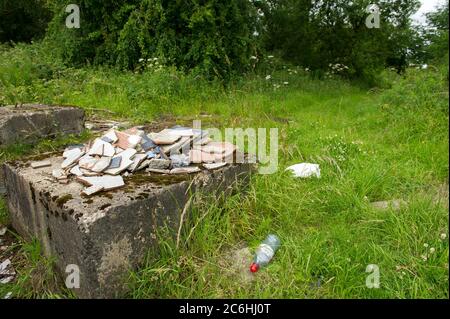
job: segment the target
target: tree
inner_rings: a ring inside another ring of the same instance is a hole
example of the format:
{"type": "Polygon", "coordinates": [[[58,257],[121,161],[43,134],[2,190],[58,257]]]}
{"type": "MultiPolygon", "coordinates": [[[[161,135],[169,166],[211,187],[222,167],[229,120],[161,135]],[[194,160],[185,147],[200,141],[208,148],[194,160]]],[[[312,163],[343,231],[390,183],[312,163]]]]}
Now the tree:
{"type": "Polygon", "coordinates": [[[52,22],[49,37],[59,48],[59,53],[71,64],[89,63],[114,65],[126,69],[133,69],[141,58],[159,57],[166,64],[174,65],[183,70],[190,70],[212,77],[227,79],[234,73],[245,72],[250,65],[249,60],[252,52],[256,47],[256,42],[254,37],[256,10],[249,0],[145,0],[141,1],[133,0],[121,1],[83,0],[79,1],[82,25],[80,29],[68,29],[64,27],[64,6],[70,1],[54,0],[55,18],[52,22]]]}
{"type": "Polygon", "coordinates": [[[46,27],[51,17],[51,12],[48,10],[46,1],[40,0],[0,0],[0,42],[29,42],[34,39],[42,37],[45,33],[46,27]]]}

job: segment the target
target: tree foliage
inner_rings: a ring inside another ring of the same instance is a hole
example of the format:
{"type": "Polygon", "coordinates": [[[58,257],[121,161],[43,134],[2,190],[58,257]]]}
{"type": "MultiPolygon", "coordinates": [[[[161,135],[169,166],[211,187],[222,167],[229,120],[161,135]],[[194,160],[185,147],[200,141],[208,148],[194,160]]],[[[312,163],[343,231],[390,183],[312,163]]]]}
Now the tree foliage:
{"type": "Polygon", "coordinates": [[[29,42],[34,39],[42,37],[45,32],[47,24],[51,17],[51,13],[47,7],[47,2],[42,0],[0,0],[0,42],[29,42]]]}
{"type": "Polygon", "coordinates": [[[324,0],[320,1],[306,0],[270,0],[259,2],[261,10],[263,10],[267,27],[267,33],[264,40],[266,49],[278,51],[283,58],[314,70],[326,70],[330,64],[340,63],[349,67],[348,75],[358,77],[371,77],[379,70],[386,66],[394,66],[400,70],[405,67],[414,32],[411,26],[410,17],[417,9],[419,4],[417,0],[381,0],[377,1],[367,0],[348,1],[344,0],[324,0]],[[368,28],[365,23],[369,14],[366,10],[370,4],[376,4],[380,9],[380,28],[368,28]]]}
{"type": "Polygon", "coordinates": [[[243,73],[247,70],[251,53],[257,47],[254,35],[255,9],[249,0],[145,0],[141,1],[133,0],[121,1],[83,0],[79,1],[81,12],[81,29],[67,29],[64,25],[66,14],[63,7],[71,1],[54,0],[55,17],[52,22],[49,37],[60,46],[59,50],[66,60],[76,64],[88,62],[98,64],[111,64],[128,69],[133,69],[141,58],[159,57],[164,63],[174,65],[181,69],[191,70],[214,77],[226,78],[235,72],[243,73]]]}

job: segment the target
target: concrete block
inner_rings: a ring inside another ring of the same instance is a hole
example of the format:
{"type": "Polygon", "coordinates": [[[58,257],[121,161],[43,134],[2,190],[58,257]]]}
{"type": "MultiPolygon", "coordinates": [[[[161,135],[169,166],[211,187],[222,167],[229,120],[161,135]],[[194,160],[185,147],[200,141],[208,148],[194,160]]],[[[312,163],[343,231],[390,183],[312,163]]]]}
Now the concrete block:
{"type": "Polygon", "coordinates": [[[69,107],[42,105],[35,105],[29,104],[16,107],[12,106],[0,107],[0,146],[12,144],[17,142],[26,143],[33,143],[40,139],[54,136],[57,134],[80,134],[84,128],[85,115],[82,109],[74,107],[69,107]]]}
{"type": "Polygon", "coordinates": [[[63,277],[68,276],[65,272],[67,265],[73,264],[78,266],[81,272],[81,288],[73,290],[81,298],[105,298],[122,296],[126,290],[124,282],[129,270],[137,267],[143,262],[145,254],[158,243],[158,229],[165,226],[176,237],[181,215],[192,194],[198,192],[213,194],[220,191],[228,192],[238,184],[245,188],[254,169],[254,164],[234,164],[212,171],[203,170],[200,174],[167,176],[143,172],[125,178],[125,187],[117,190],[101,193],[90,198],[80,194],[85,187],[72,179],[68,185],[60,185],[50,178],[53,169],[59,168],[64,158],[55,155],[49,159],[53,166],[36,169],[30,167],[31,162],[42,158],[32,158],[19,162],[8,163],[3,166],[7,189],[9,210],[13,227],[25,238],[37,237],[41,241],[46,255],[56,257],[56,265],[63,277]]]}

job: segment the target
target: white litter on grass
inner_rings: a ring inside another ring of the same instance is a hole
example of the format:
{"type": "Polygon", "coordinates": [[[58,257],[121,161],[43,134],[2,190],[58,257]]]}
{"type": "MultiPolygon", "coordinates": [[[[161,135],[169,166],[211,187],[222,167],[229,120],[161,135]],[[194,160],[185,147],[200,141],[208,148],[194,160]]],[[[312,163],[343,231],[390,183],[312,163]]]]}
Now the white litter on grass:
{"type": "Polygon", "coordinates": [[[314,176],[318,178],[320,178],[321,173],[320,172],[320,166],[317,164],[303,163],[299,163],[301,164],[296,164],[286,168],[286,171],[289,170],[293,172],[294,177],[304,178],[308,178],[314,176]]]}
{"type": "Polygon", "coordinates": [[[4,275],[7,274],[6,270],[11,264],[11,263],[10,259],[7,259],[1,263],[0,266],[0,275],[4,275]]]}
{"type": "Polygon", "coordinates": [[[10,276],[6,277],[0,280],[0,284],[6,284],[11,282],[14,278],[14,276],[10,276]]]}

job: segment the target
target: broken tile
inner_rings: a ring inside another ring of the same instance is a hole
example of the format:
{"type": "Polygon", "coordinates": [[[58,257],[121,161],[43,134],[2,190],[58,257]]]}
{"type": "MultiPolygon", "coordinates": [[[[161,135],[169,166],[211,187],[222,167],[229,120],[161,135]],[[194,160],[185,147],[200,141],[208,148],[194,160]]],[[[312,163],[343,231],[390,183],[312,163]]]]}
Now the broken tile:
{"type": "Polygon", "coordinates": [[[81,171],[79,166],[77,165],[70,169],[69,173],[76,176],[81,176],[84,174],[81,171]]]}
{"type": "Polygon", "coordinates": [[[82,192],[84,194],[88,196],[91,196],[95,194],[104,190],[105,189],[104,186],[94,185],[84,189],[82,192]]]}
{"type": "Polygon", "coordinates": [[[188,174],[200,172],[201,170],[199,167],[195,166],[190,166],[186,167],[174,168],[170,170],[170,174],[188,174]]]}
{"type": "Polygon", "coordinates": [[[157,154],[152,151],[150,151],[146,153],[148,159],[151,159],[156,158],[157,154]]]}
{"type": "Polygon", "coordinates": [[[149,161],[149,169],[167,169],[171,166],[171,162],[170,160],[160,159],[153,159],[149,161]]]}
{"type": "Polygon", "coordinates": [[[52,176],[56,179],[62,179],[67,178],[66,174],[65,174],[64,170],[60,169],[56,169],[52,171],[52,176]]]}
{"type": "Polygon", "coordinates": [[[191,137],[181,137],[181,139],[176,143],[170,145],[166,145],[161,148],[164,153],[166,154],[179,153],[181,149],[182,149],[188,145],[189,145],[192,140],[191,137]]]}
{"type": "Polygon", "coordinates": [[[84,152],[84,148],[85,146],[81,144],[77,145],[74,145],[68,146],[65,150],[63,154],[63,157],[66,158],[71,157],[77,154],[81,151],[84,152]]]}
{"type": "Polygon", "coordinates": [[[61,168],[65,169],[68,168],[78,161],[85,153],[84,151],[78,148],[76,148],[67,152],[66,153],[67,156],[61,165],[61,168]]]}
{"type": "Polygon", "coordinates": [[[219,163],[215,163],[207,164],[203,164],[203,168],[204,167],[209,170],[213,170],[221,168],[227,165],[227,163],[223,162],[219,163]]]}
{"type": "Polygon", "coordinates": [[[191,137],[195,135],[193,129],[191,128],[184,127],[178,126],[176,126],[170,129],[166,129],[160,132],[159,134],[165,134],[178,135],[182,137],[191,137]]]}
{"type": "Polygon", "coordinates": [[[145,171],[152,173],[163,174],[170,174],[170,170],[158,169],[153,169],[149,168],[145,171]]]}
{"type": "Polygon", "coordinates": [[[111,163],[112,157],[101,157],[92,168],[91,171],[95,172],[100,173],[107,169],[111,163]]]}
{"type": "Polygon", "coordinates": [[[159,145],[170,145],[178,141],[181,137],[181,135],[168,133],[161,133],[165,131],[163,131],[159,133],[152,133],[147,136],[156,144],[159,145]]]}
{"type": "Polygon", "coordinates": [[[134,148],[140,143],[142,139],[140,136],[136,135],[130,135],[126,133],[118,131],[116,131],[116,134],[118,138],[117,143],[116,141],[115,146],[124,149],[134,148]]]}
{"type": "Polygon", "coordinates": [[[81,170],[82,174],[81,176],[99,176],[100,174],[80,167],[80,172],[81,170]]]}
{"type": "Polygon", "coordinates": [[[214,155],[204,152],[200,150],[191,150],[189,153],[189,157],[191,162],[196,164],[205,163],[211,163],[215,162],[216,158],[214,155]]]}
{"type": "Polygon", "coordinates": [[[180,167],[184,167],[189,166],[190,162],[190,157],[184,154],[175,154],[170,156],[170,160],[172,161],[172,167],[175,168],[180,167]]]}
{"type": "Polygon", "coordinates": [[[123,179],[121,176],[113,176],[103,175],[105,176],[91,177],[77,177],[77,178],[80,182],[89,186],[92,186],[103,187],[105,191],[116,189],[125,186],[123,179]]]}
{"type": "Polygon", "coordinates": [[[121,164],[122,158],[121,156],[116,156],[114,157],[113,157],[111,161],[109,167],[108,165],[108,169],[112,169],[119,168],[121,164]]]}
{"type": "MultiPolygon", "coordinates": [[[[223,154],[228,152],[229,153],[230,151],[233,152],[236,150],[236,146],[228,142],[211,142],[207,144],[202,146],[201,147],[200,149],[204,152],[214,154],[223,154]]],[[[194,148],[198,149],[200,148],[196,147],[194,148]]]]}
{"type": "Polygon", "coordinates": [[[130,167],[134,162],[134,161],[130,159],[135,155],[137,151],[135,149],[129,148],[131,149],[127,149],[120,154],[121,160],[120,166],[116,168],[109,168],[103,172],[112,175],[117,175],[119,174],[130,167]]]}
{"type": "Polygon", "coordinates": [[[148,167],[150,162],[151,161],[147,159],[143,161],[136,170],[136,171],[140,171],[148,167]]]}
{"type": "Polygon", "coordinates": [[[141,144],[142,149],[146,152],[153,148],[155,148],[157,146],[146,134],[142,135],[142,139],[141,144]]]}
{"type": "Polygon", "coordinates": [[[32,168],[35,169],[51,166],[51,163],[48,161],[35,161],[37,162],[32,162],[31,165],[32,168]]]}
{"type": "Polygon", "coordinates": [[[105,156],[110,157],[114,156],[116,152],[114,147],[111,144],[104,141],[100,139],[96,139],[94,143],[88,153],[88,154],[92,156],[92,155],[105,156]]]}
{"type": "Polygon", "coordinates": [[[90,170],[94,167],[98,160],[98,159],[95,158],[89,155],[86,155],[81,158],[80,159],[78,163],[79,167],[83,169],[90,170]]]}
{"type": "Polygon", "coordinates": [[[139,166],[147,157],[147,155],[145,154],[136,154],[133,159],[133,161],[134,163],[127,169],[131,172],[135,172],[139,166]]]}
{"type": "Polygon", "coordinates": [[[170,171],[170,174],[190,174],[200,172],[201,170],[199,167],[195,166],[189,166],[187,167],[175,168],[170,171]]]}
{"type": "Polygon", "coordinates": [[[101,140],[102,140],[107,143],[113,144],[117,142],[118,138],[115,132],[115,130],[109,130],[106,134],[102,136],[101,140]]]}

